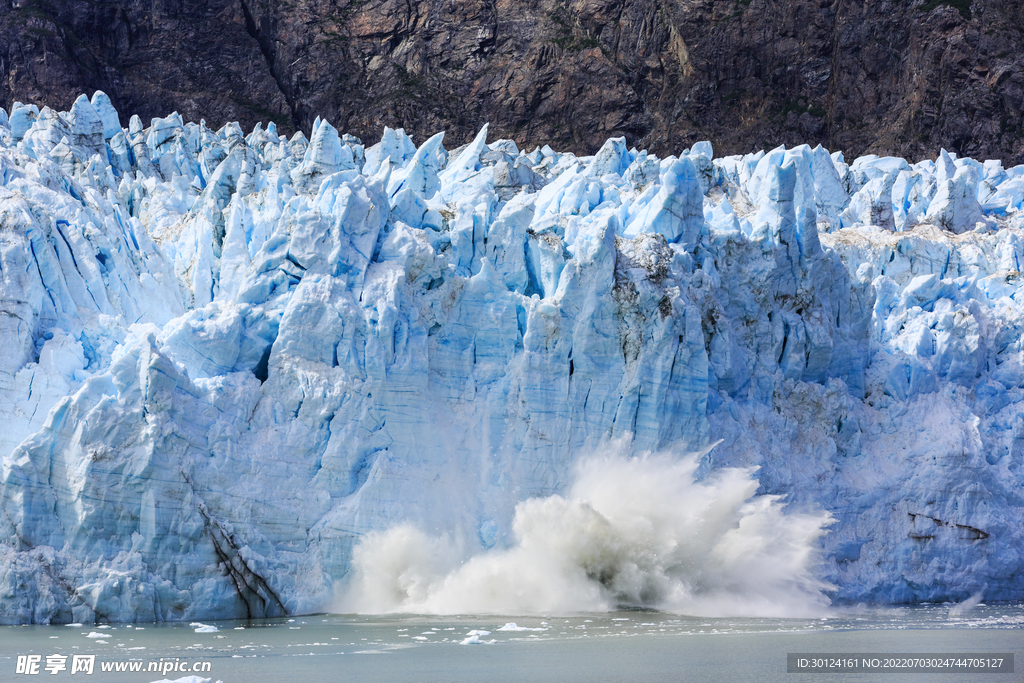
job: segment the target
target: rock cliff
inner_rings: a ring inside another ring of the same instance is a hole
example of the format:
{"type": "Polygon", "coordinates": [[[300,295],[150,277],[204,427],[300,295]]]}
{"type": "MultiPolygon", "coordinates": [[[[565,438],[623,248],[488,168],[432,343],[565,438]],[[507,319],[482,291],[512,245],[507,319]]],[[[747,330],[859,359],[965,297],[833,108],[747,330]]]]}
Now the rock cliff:
{"type": "Polygon", "coordinates": [[[247,130],[258,120],[274,119],[283,130],[310,130],[316,116],[326,117],[348,132],[375,141],[383,126],[403,127],[418,141],[436,130],[447,130],[449,144],[468,141],[485,121],[495,133],[529,148],[539,143],[590,155],[609,137],[625,135],[631,144],[667,155],[706,138],[723,154],[809,141],[853,153],[895,154],[913,159],[935,156],[940,147],[977,158],[999,158],[1008,163],[1024,162],[1024,54],[1024,10],[1018,0],[599,0],[345,0],[325,2],[309,0],[111,0],[0,0],[0,104],[9,109],[14,100],[67,109],[80,91],[105,90],[121,112],[149,119],[177,109],[188,120],[203,117],[214,127],[238,119],[247,130]]]}

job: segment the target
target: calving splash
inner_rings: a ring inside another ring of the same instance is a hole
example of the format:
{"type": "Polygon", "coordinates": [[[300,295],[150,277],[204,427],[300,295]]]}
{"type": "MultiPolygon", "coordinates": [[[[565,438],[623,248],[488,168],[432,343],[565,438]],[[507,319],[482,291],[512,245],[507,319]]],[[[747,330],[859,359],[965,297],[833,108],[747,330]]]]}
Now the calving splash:
{"type": "Polygon", "coordinates": [[[830,603],[823,591],[832,587],[814,575],[820,559],[818,540],[832,520],[828,514],[787,512],[778,496],[754,495],[759,484],[749,469],[727,468],[714,471],[704,482],[695,479],[699,456],[646,455],[630,459],[620,451],[582,459],[568,494],[526,500],[515,506],[513,546],[466,557],[462,544],[449,537],[430,536],[409,523],[369,535],[354,549],[353,578],[334,607],[340,612],[459,614],[543,614],[605,611],[622,607],[649,607],[682,614],[714,616],[806,616],[823,613],[830,603]]]}

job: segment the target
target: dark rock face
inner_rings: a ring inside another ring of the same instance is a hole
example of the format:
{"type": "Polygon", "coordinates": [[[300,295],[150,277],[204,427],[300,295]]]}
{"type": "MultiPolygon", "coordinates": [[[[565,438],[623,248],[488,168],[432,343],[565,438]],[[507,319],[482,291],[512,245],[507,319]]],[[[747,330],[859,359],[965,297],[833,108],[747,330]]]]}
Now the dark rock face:
{"type": "Polygon", "coordinates": [[[488,120],[493,135],[592,154],[608,136],[626,135],[629,144],[673,154],[701,139],[711,139],[719,155],[810,141],[854,154],[869,152],[923,158],[943,147],[964,155],[1024,164],[1024,5],[1018,0],[713,0],[211,0],[0,0],[0,103],[7,107],[15,100],[68,108],[78,93],[106,90],[122,115],[163,116],[175,109],[191,120],[205,119],[213,127],[234,119],[246,126],[273,118],[284,130],[309,128],[318,114],[345,131],[376,141],[383,125],[404,126],[418,141],[436,130],[447,130],[449,148],[466,141],[488,120]]]}

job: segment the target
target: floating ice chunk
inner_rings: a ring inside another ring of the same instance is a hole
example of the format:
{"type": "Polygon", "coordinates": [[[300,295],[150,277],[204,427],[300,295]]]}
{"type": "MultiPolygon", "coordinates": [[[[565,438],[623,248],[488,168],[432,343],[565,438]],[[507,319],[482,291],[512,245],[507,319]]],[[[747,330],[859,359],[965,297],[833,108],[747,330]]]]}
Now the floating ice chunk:
{"type": "Polygon", "coordinates": [[[528,627],[520,627],[514,622],[509,622],[495,630],[503,632],[516,632],[535,631],[539,632],[548,630],[547,628],[541,627],[532,628],[528,627]]]}
{"type": "Polygon", "coordinates": [[[189,625],[193,627],[196,633],[215,633],[219,632],[218,627],[211,625],[206,625],[198,622],[194,622],[189,625]]]}

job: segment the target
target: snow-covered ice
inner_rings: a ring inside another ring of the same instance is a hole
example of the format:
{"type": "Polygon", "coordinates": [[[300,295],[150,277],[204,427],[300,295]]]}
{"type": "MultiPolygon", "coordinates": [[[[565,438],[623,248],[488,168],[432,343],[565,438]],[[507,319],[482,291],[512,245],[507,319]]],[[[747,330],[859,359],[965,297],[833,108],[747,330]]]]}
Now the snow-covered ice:
{"type": "MultiPolygon", "coordinates": [[[[471,144],[448,151],[441,133],[417,145],[399,128],[369,147],[319,119],[310,135],[281,136],[272,123],[246,133],[235,123],[215,131],[172,114],[148,123],[118,113],[99,92],[64,112],[18,103],[0,116],[0,592],[0,623],[85,623],[272,616],[323,610],[352,576],[359,541],[413,528],[387,557],[488,556],[514,548],[517,504],[578,506],[578,463],[613,446],[629,452],[697,453],[689,486],[710,486],[726,471],[745,473],[713,500],[736,512],[767,505],[787,519],[834,520],[820,539],[808,526],[793,553],[821,551],[812,573],[821,593],[838,602],[1024,599],[1024,359],[1021,260],[1024,256],[1024,170],[950,155],[919,162],[869,156],[847,163],[841,153],[805,146],[715,159],[707,142],[664,160],[611,139],[591,158],[488,139],[486,126],[471,144]]],[[[615,577],[593,575],[598,596],[615,597],[615,577]]],[[[682,586],[696,596],[707,587],[698,575],[682,586]]],[[[664,594],[639,592],[637,600],[666,605],[664,594]]],[[[729,527],[700,525],[722,542],[729,527]]],[[[614,555],[613,568],[643,560],[614,555]]]]}

